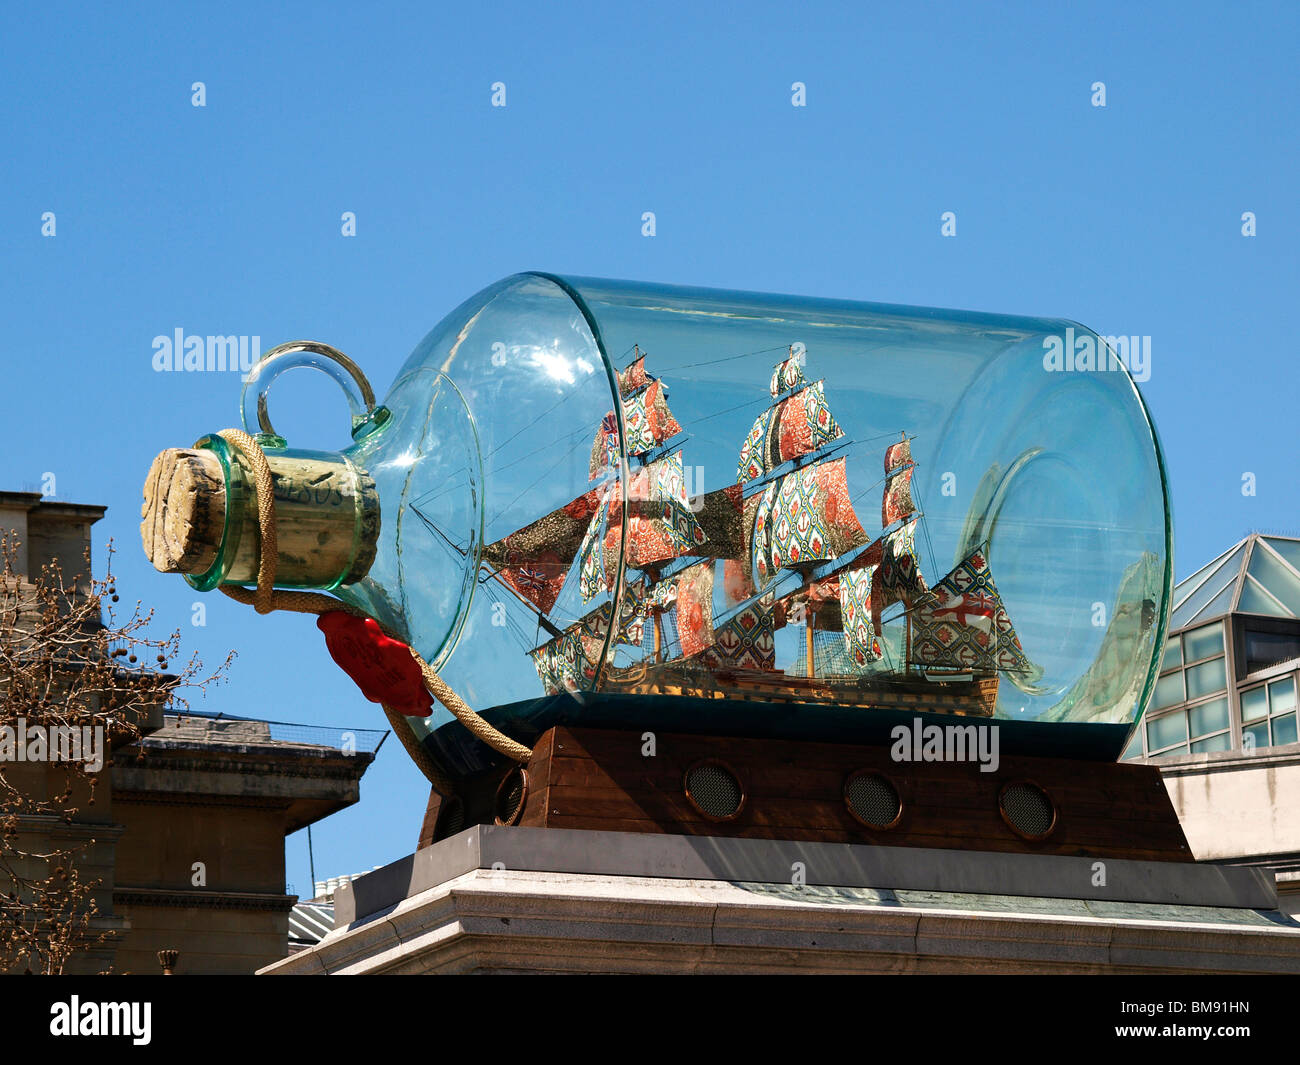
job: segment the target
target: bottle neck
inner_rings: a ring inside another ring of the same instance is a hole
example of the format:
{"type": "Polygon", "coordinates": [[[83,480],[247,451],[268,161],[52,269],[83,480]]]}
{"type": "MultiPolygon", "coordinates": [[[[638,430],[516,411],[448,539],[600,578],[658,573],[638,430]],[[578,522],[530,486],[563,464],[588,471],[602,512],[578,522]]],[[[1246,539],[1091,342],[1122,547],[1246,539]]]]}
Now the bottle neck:
{"type": "MultiPolygon", "coordinates": [[[[170,449],[157,456],[146,483],[144,517],[141,528],[146,553],[159,571],[183,573],[192,586],[205,591],[223,584],[250,584],[256,581],[261,553],[261,538],[253,473],[242,456],[219,437],[209,436],[190,449],[170,449]]],[[[275,586],[329,590],[363,579],[374,562],[380,527],[379,497],[372,478],[341,453],[272,448],[264,452],[273,479],[277,548],[275,586]]]]}

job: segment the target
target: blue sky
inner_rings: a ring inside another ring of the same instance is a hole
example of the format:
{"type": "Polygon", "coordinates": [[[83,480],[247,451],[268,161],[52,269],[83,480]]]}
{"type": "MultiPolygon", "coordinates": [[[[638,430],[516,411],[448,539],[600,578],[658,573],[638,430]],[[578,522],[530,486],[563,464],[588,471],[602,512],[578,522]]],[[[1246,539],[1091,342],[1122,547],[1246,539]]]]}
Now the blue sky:
{"type": "MultiPolygon", "coordinates": [[[[381,393],[412,348],[445,313],[489,282],[523,269],[1072,318],[1104,334],[1151,336],[1152,376],[1142,387],[1166,449],[1175,507],[1177,576],[1182,577],[1253,529],[1300,535],[1294,311],[1297,289],[1300,7],[1290,4],[1025,5],[499,4],[444,6],[237,5],[9,8],[0,20],[0,334],[9,404],[0,446],[0,489],[35,489],[53,472],[59,499],[109,505],[95,532],[98,558],[113,537],[120,585],[211,663],[237,649],[229,684],[211,692],[202,708],[307,723],[382,727],[382,717],[334,667],[310,618],[269,616],[208,595],[206,627],[190,626],[192,589],[153,571],[138,548],[140,486],[153,454],[238,422],[235,375],[154,373],[152,338],[175,331],[327,340],[359,360],[381,393]],[[957,237],[940,236],[942,212],[957,213],[957,237]],[[340,235],[342,212],[356,212],[357,237],[340,235]],[[491,107],[491,84],[506,83],[507,107],[491,107]],[[641,236],[641,212],[656,212],[657,235],[641,236]],[[807,84],[807,107],[790,106],[794,81],[807,84]],[[1093,82],[1106,83],[1106,108],[1091,106],[1093,82]],[[1256,213],[1257,236],[1241,235],[1244,211],[1256,213]],[[206,107],[190,104],[195,81],[206,83],[206,107]],[[55,236],[41,236],[43,213],[55,212],[55,236]],[[1256,474],[1256,495],[1242,495],[1245,472],[1256,474]]],[[[362,782],[363,801],[314,829],[318,877],[393,861],[413,848],[428,789],[393,741],[362,782]]],[[[344,411],[329,382],[298,374],[277,392],[277,424],[295,444],[345,445],[344,411]]],[[[305,833],[288,840],[289,880],[307,894],[305,833]]]]}

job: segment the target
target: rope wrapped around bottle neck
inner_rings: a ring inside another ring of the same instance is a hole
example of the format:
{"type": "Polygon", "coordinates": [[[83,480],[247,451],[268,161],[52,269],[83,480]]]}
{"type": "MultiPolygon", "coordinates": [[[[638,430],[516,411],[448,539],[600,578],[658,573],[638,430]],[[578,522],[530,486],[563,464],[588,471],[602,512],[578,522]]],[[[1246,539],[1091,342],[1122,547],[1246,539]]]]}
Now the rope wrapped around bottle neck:
{"type": "MultiPolygon", "coordinates": [[[[374,621],[385,634],[405,644],[402,639],[363,611],[324,593],[274,589],[278,545],[274,505],[274,485],[271,471],[261,447],[251,435],[239,429],[226,429],[216,434],[236,449],[250,465],[254,480],[260,536],[256,588],[220,585],[220,590],[230,598],[253,607],[260,614],[281,610],[318,615],[335,611],[341,611],[374,621]]],[[[517,762],[525,763],[532,757],[532,750],[503,734],[470,708],[422,657],[408,644],[409,652],[418,665],[428,691],[478,739],[499,753],[517,762]]],[[[403,716],[386,704],[381,704],[391,726],[407,751],[434,788],[444,796],[451,796],[456,789],[450,779],[415,736],[403,716]]]]}

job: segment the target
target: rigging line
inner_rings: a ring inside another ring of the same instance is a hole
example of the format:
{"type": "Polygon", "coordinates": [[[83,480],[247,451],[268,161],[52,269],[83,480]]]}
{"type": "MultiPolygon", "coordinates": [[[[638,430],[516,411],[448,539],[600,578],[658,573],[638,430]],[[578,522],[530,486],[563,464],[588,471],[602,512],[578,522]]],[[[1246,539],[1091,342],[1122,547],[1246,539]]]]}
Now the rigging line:
{"type": "Polygon", "coordinates": [[[435,533],[444,542],[446,546],[463,560],[467,557],[467,551],[456,544],[430,519],[416,507],[412,506],[411,508],[429,530],[435,533]]]}
{"type": "Polygon", "coordinates": [[[699,424],[744,408],[752,406],[757,403],[763,402],[767,402],[767,397],[763,396],[759,396],[738,405],[701,418],[695,419],[691,424],[699,424]]]}
{"type": "Polygon", "coordinates": [[[523,635],[523,629],[521,624],[517,618],[512,617],[509,610],[505,610],[502,615],[504,627],[506,628],[508,633],[518,637],[523,635]]]}
{"type": "Polygon", "coordinates": [[[490,458],[519,436],[547,417],[567,400],[580,393],[576,390],[570,390],[554,404],[536,418],[524,425],[515,433],[489,452],[486,458],[490,458]]]}
{"type": "MultiPolygon", "coordinates": [[[[471,481],[461,479],[435,493],[421,497],[421,502],[426,505],[459,488],[467,486],[471,481]]],[[[525,462],[536,459],[538,453],[532,452],[504,465],[493,468],[491,472],[495,475],[525,462]]],[[[557,444],[586,434],[587,430],[583,428],[557,438],[552,443],[557,444]]],[[[453,477],[466,471],[464,466],[448,476],[453,477]]]]}
{"type": "Polygon", "coordinates": [[[870,485],[867,486],[855,495],[851,497],[851,502],[855,504],[875,489],[880,486],[888,480],[889,475],[886,474],[870,485]]]}
{"type": "Polygon", "coordinates": [[[485,525],[490,525],[495,522],[520,499],[549,476],[566,461],[573,452],[582,442],[580,439],[577,444],[573,445],[559,460],[546,470],[533,482],[518,493],[511,501],[501,508],[497,512],[485,525]]]}
{"type": "MultiPolygon", "coordinates": [[[[859,438],[861,443],[869,443],[878,440],[896,437],[900,435],[900,431],[893,431],[866,438],[859,438]]],[[[909,443],[921,438],[917,436],[911,436],[906,438],[909,443]]]]}
{"type": "Polygon", "coordinates": [[[883,631],[886,622],[883,616],[883,611],[882,609],[881,624],[880,642],[882,650],[882,655],[886,662],[887,669],[892,672],[896,670],[890,651],[890,644],[883,631]]]}
{"type": "MultiPolygon", "coordinates": [[[[513,617],[508,610],[505,615],[507,622],[508,629],[525,650],[530,648],[536,644],[530,641],[530,637],[524,625],[518,618],[513,617]]],[[[539,634],[542,630],[539,622],[536,629],[539,634]]]]}
{"type": "Polygon", "coordinates": [[[786,344],[757,350],[744,353],[726,356],[715,359],[678,364],[674,366],[659,369],[659,373],[666,373],[681,369],[697,368],[750,357],[775,351],[788,350],[790,345],[786,344]]]}
{"type": "MultiPolygon", "coordinates": [[[[522,463],[537,459],[537,451],[532,451],[504,465],[492,467],[491,471],[493,475],[499,475],[502,471],[510,469],[522,463]]],[[[551,441],[547,448],[587,435],[591,431],[586,427],[582,427],[566,434],[562,434],[551,441]]],[[[422,497],[425,502],[432,501],[470,482],[461,480],[431,496],[422,497]]],[[[462,466],[448,475],[449,479],[467,471],[466,467],[462,466]]]]}
{"type": "MultiPolygon", "coordinates": [[[[926,543],[926,547],[930,558],[932,574],[937,574],[939,569],[933,547],[933,543],[928,530],[928,524],[922,523],[921,527],[926,543]]],[[[919,511],[924,512],[925,508],[918,486],[914,482],[913,486],[919,511]]],[[[932,579],[936,581],[943,579],[936,576],[932,579]]]]}
{"type": "MultiPolygon", "coordinates": [[[[417,502],[422,506],[427,506],[434,501],[458,489],[470,486],[471,482],[468,478],[457,480],[457,481],[439,491],[421,496],[417,502]]],[[[410,505],[415,506],[415,502],[410,505]]]]}

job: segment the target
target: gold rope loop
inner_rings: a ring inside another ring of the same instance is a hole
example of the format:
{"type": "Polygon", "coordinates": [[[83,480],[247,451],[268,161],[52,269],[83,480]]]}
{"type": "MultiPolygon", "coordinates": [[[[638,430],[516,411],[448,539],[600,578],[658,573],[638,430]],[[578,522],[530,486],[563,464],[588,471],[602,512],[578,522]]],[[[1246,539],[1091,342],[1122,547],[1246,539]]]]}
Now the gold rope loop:
{"type": "Polygon", "coordinates": [[[273,586],[278,554],[278,545],[274,509],[274,484],[269,465],[261,448],[251,435],[241,430],[230,428],[216,434],[236,448],[252,467],[255,485],[260,535],[258,574],[252,604],[259,614],[265,614],[276,608],[272,604],[273,586]]]}
{"type": "MultiPolygon", "coordinates": [[[[254,438],[242,430],[228,428],[216,434],[233,446],[251,465],[255,485],[260,536],[258,569],[255,589],[220,584],[220,591],[234,600],[252,606],[261,615],[277,610],[314,614],[340,611],[371,620],[390,638],[406,643],[368,614],[331,596],[316,592],[275,590],[274,583],[278,547],[274,507],[274,486],[271,471],[261,447],[254,438]]],[[[474,736],[499,753],[521,763],[531,759],[532,750],[503,734],[470,708],[424,659],[408,644],[408,650],[420,668],[426,687],[474,736]]],[[[415,737],[404,717],[383,703],[385,714],[404,747],[434,788],[446,797],[454,794],[454,786],[415,737]]]]}
{"type": "Polygon", "coordinates": [[[532,749],[505,736],[463,702],[460,698],[422,658],[414,649],[410,648],[410,653],[420,667],[426,687],[473,735],[500,753],[525,764],[532,756],[532,749]]]}

